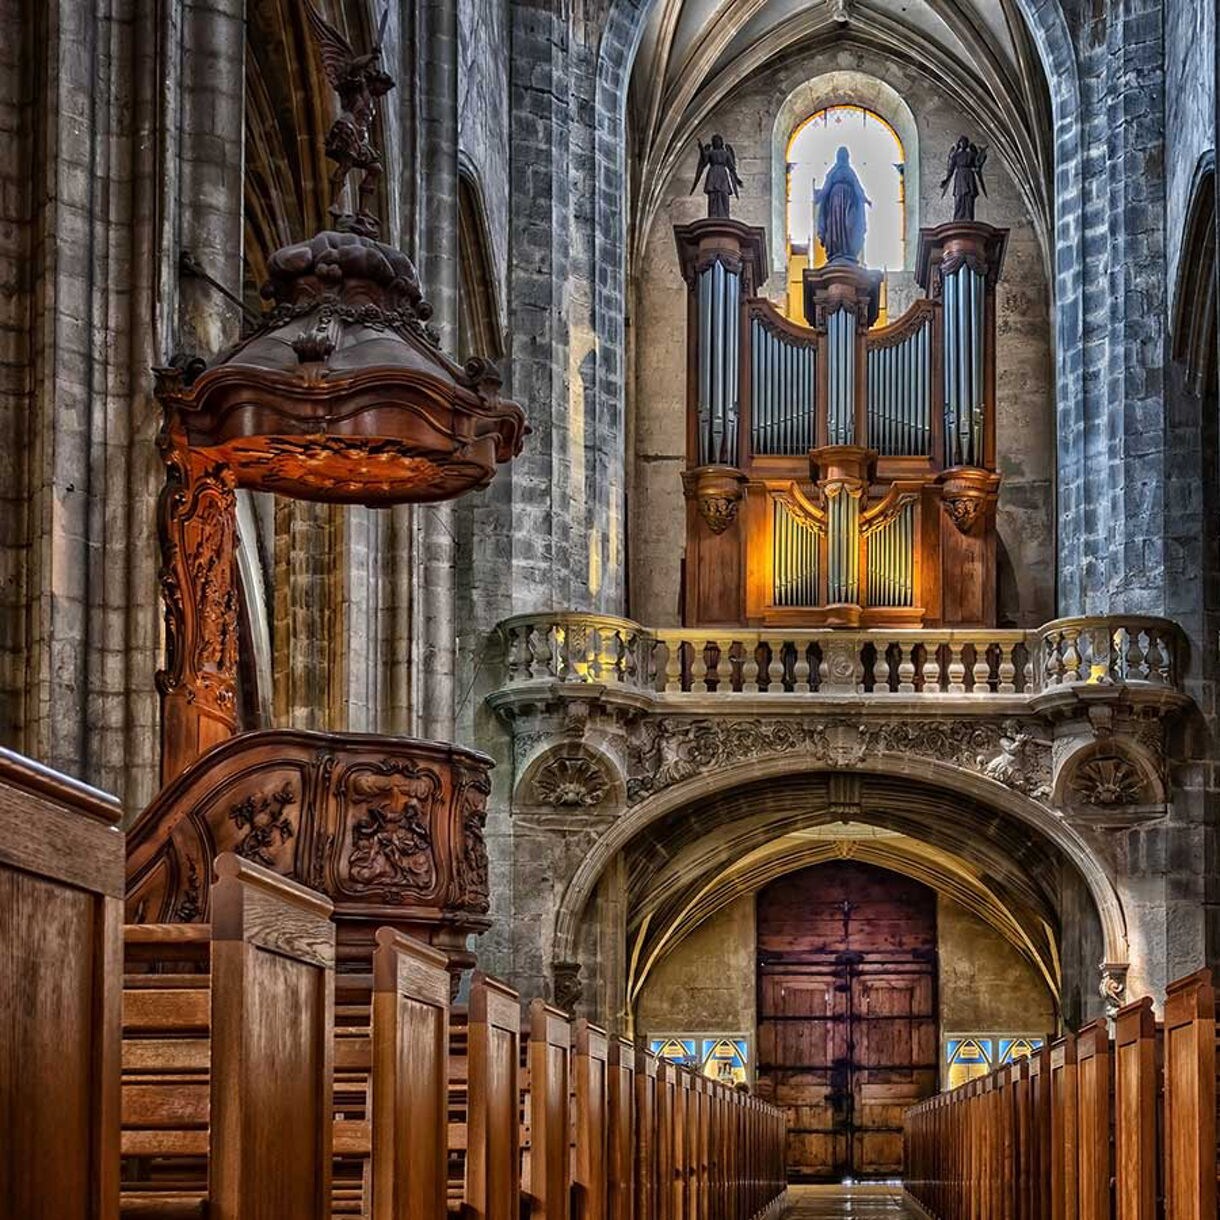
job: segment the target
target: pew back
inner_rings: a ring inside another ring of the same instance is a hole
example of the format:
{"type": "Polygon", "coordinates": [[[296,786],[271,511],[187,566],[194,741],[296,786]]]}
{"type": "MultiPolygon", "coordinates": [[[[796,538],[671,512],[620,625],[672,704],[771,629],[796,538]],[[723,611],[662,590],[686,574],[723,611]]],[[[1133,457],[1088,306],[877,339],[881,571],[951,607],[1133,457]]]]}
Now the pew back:
{"type": "Polygon", "coordinates": [[[115,799],[5,750],[0,750],[0,1031],[0,1202],[0,1217],[113,1220],[118,1211],[120,1072],[121,932],[125,866],[123,837],[115,827],[121,813],[115,799]]]}

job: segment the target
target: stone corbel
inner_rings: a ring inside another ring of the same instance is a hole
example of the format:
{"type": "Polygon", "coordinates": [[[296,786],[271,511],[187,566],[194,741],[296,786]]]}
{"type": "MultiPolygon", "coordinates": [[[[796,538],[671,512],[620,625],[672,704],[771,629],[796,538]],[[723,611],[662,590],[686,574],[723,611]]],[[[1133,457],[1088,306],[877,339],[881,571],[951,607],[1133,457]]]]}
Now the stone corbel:
{"type": "Polygon", "coordinates": [[[1105,1012],[1108,1019],[1114,1020],[1126,1001],[1127,978],[1129,967],[1127,963],[1120,963],[1103,961],[1100,965],[1099,993],[1105,1004],[1105,1012]]]}
{"type": "Polygon", "coordinates": [[[581,966],[579,962],[565,961],[554,961],[552,965],[553,991],[553,1001],[556,1006],[573,1016],[582,998],[583,992],[583,985],[580,978],[581,966]]]}

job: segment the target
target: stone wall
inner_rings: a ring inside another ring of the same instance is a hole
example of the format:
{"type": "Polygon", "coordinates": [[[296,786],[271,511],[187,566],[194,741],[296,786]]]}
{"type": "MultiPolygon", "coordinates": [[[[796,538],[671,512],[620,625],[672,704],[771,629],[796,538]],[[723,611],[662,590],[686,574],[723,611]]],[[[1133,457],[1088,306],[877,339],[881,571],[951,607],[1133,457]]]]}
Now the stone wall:
{"type": "MultiPolygon", "coordinates": [[[[996,155],[988,166],[988,197],[980,201],[979,218],[1011,229],[1007,259],[999,290],[997,452],[1003,477],[998,513],[1001,552],[999,622],[1029,627],[1054,617],[1054,442],[1049,307],[1045,270],[1046,256],[1017,186],[996,155]]],[[[668,626],[678,623],[680,566],[685,537],[685,516],[680,479],[685,458],[686,289],[678,270],[672,227],[703,215],[704,198],[688,194],[695,164],[694,150],[672,177],[650,232],[635,286],[635,376],[631,407],[633,437],[630,536],[631,617],[651,625],[668,626]]],[[[776,174],[772,140],[774,122],[792,92],[827,69],[825,57],[795,56],[756,76],[719,109],[707,125],[733,143],[744,184],[733,214],[745,223],[764,225],[771,239],[776,186],[783,187],[783,176],[776,174]]],[[[960,132],[974,132],[971,122],[912,69],[889,58],[845,48],[834,57],[838,75],[876,78],[879,109],[888,87],[909,105],[917,125],[919,148],[918,198],[908,210],[908,241],[916,241],[916,228],[952,217],[951,204],[938,193],[948,147],[960,132]]],[[[919,295],[911,272],[890,274],[891,321],[919,295]]],[[[771,250],[772,275],[764,290],[775,301],[784,295],[784,278],[773,270],[783,253],[771,250]]]]}

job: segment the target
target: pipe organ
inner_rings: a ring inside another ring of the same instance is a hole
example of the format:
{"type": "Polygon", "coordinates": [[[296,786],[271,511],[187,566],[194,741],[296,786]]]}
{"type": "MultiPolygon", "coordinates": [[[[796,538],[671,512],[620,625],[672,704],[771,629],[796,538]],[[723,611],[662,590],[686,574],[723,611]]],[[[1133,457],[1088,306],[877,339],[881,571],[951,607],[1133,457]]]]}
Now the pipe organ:
{"type": "Polygon", "coordinates": [[[1001,478],[995,468],[995,288],[1003,263],[1008,232],[977,222],[954,222],[920,231],[916,276],[926,295],[891,326],[875,327],[881,276],[853,263],[833,263],[805,273],[805,325],[788,319],[759,293],[767,272],[765,232],[731,220],[710,218],[674,230],[688,294],[688,467],[683,476],[688,515],[682,617],[689,626],[992,626],[995,618],[995,505],[1001,478]]]}

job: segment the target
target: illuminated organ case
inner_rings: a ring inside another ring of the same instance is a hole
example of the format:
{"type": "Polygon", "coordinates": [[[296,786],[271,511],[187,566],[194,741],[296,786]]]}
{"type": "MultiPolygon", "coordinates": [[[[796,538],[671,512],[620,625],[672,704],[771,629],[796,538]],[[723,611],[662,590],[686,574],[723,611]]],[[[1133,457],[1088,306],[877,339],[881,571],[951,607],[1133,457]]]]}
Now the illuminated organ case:
{"type": "Polygon", "coordinates": [[[832,263],[804,273],[805,326],[789,320],[758,294],[768,274],[765,232],[729,219],[706,219],[674,229],[681,265],[688,288],[687,468],[683,475],[687,518],[682,611],[685,626],[848,627],[995,626],[996,567],[995,505],[1000,482],[995,460],[995,289],[1003,264],[1008,231],[977,222],[954,222],[920,231],[916,274],[926,295],[892,325],[877,327],[880,274],[852,263],[832,263]]]}

